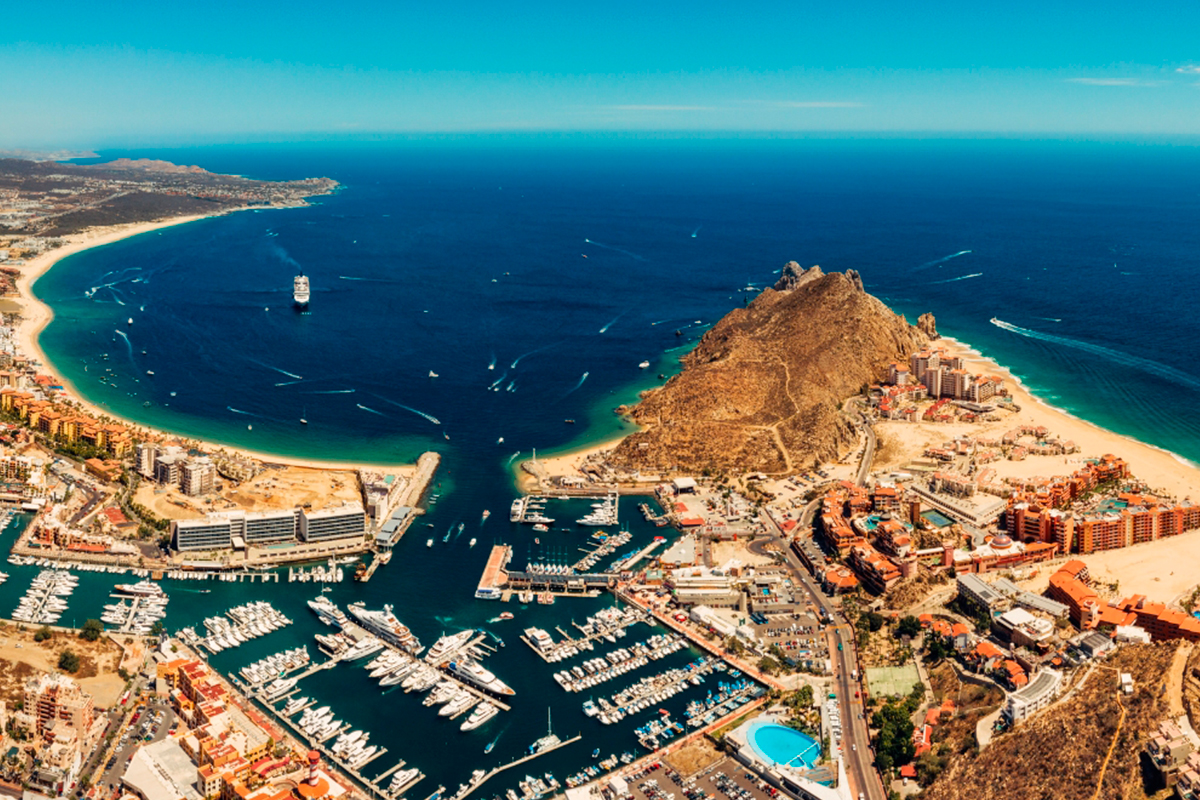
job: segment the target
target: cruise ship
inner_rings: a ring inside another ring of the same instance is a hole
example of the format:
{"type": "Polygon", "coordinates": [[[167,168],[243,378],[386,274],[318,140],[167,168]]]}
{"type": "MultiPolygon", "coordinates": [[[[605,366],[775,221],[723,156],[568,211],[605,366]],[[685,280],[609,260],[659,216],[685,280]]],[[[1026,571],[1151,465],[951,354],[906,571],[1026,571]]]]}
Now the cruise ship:
{"type": "Polygon", "coordinates": [[[323,595],[308,601],[308,605],[317,615],[320,620],[326,624],[341,628],[348,622],[346,615],[331,601],[323,595]]]}
{"type": "Polygon", "coordinates": [[[391,645],[401,648],[414,655],[418,654],[424,649],[415,635],[396,618],[390,604],[385,604],[381,611],[367,610],[362,602],[349,605],[348,610],[359,624],[391,645]]]}
{"type": "Polygon", "coordinates": [[[306,275],[301,274],[294,277],[293,297],[296,306],[300,308],[306,308],[310,299],[310,289],[309,280],[306,275]]]}
{"type": "Polygon", "coordinates": [[[139,597],[161,597],[165,594],[160,586],[148,580],[144,580],[134,584],[118,584],[114,587],[114,591],[118,594],[139,597]]]}
{"type": "Polygon", "coordinates": [[[485,691],[500,695],[510,696],[516,694],[511,688],[479,663],[466,658],[460,658],[450,662],[448,669],[450,673],[460,679],[485,691]]]}
{"type": "Polygon", "coordinates": [[[437,664],[442,658],[451,656],[467,643],[477,632],[471,628],[456,634],[440,637],[430,648],[425,657],[426,663],[437,664]]]}

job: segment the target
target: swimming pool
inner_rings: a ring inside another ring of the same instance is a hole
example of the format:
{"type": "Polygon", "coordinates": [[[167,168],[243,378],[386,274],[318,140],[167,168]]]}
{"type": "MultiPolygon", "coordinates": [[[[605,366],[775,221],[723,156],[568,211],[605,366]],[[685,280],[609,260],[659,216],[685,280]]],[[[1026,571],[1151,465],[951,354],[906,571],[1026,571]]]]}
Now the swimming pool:
{"type": "Polygon", "coordinates": [[[820,759],[820,744],[810,736],[780,724],[762,722],[764,723],[752,723],[747,732],[747,739],[754,751],[769,763],[809,769],[820,759]]]}

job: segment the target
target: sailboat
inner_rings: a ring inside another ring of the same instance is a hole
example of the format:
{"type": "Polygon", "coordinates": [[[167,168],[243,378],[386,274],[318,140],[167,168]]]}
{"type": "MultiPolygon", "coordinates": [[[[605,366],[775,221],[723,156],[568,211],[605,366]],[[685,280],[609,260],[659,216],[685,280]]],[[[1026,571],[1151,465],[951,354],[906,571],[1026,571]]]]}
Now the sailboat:
{"type": "Polygon", "coordinates": [[[547,710],[548,726],[548,731],[547,735],[536,740],[529,748],[530,755],[541,753],[553,749],[559,745],[561,741],[557,735],[553,734],[551,723],[551,711],[549,706],[547,710]]]}

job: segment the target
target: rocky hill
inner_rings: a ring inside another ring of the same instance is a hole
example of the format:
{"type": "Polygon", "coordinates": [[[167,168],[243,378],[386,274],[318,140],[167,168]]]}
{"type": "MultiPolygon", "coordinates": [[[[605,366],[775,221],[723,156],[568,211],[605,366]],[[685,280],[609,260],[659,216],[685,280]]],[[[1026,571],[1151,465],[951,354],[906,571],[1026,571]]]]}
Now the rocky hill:
{"type": "Polygon", "coordinates": [[[929,800],[1010,800],[1018,797],[1033,800],[1111,800],[1165,795],[1142,767],[1141,749],[1161,720],[1182,714],[1182,706],[1172,707],[1170,686],[1179,686],[1184,659],[1175,660],[1181,644],[1177,642],[1124,646],[1103,665],[1086,671],[1086,682],[1071,695],[1007,733],[997,737],[980,752],[970,749],[963,753],[944,752],[940,744],[922,760],[945,762],[944,770],[920,796],[929,800]],[[1126,697],[1116,688],[1120,671],[1133,675],[1134,692],[1126,697]]]}
{"type": "Polygon", "coordinates": [[[843,400],[885,376],[887,365],[924,346],[935,331],[933,318],[926,314],[919,329],[865,291],[857,272],[824,274],[818,266],[805,270],[791,261],[774,287],[763,291],[753,302],[724,316],[684,360],[684,371],[648,394],[634,407],[621,409],[646,429],[627,437],[611,455],[615,463],[647,470],[788,472],[810,466],[814,459],[831,459],[858,440],[852,424],[839,410],[843,400]]]}

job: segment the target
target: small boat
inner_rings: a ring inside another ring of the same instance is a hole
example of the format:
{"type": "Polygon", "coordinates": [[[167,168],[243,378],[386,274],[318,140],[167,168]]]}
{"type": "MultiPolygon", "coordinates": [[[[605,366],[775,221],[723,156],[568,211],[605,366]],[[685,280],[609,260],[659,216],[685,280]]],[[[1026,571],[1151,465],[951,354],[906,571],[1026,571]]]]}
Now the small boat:
{"type": "Polygon", "coordinates": [[[592,754],[592,758],[594,759],[599,757],[600,753],[600,748],[595,748],[592,754]]]}
{"type": "Polygon", "coordinates": [[[477,542],[477,538],[472,538],[469,542],[469,547],[473,548],[477,542]]]}
{"type": "Polygon", "coordinates": [[[482,512],[481,518],[482,516],[482,520],[486,520],[490,515],[490,511],[486,509],[482,512]]]}
{"type": "Polygon", "coordinates": [[[504,437],[499,437],[497,441],[497,444],[501,444],[504,443],[504,437]]]}
{"type": "Polygon", "coordinates": [[[129,318],[128,319],[128,324],[132,325],[134,322],[133,318],[131,317],[129,318]]]}
{"type": "Polygon", "coordinates": [[[430,370],[428,374],[428,377],[432,378],[436,378],[440,376],[435,372],[431,370],[430,370]]]}
{"type": "Polygon", "coordinates": [[[645,369],[649,367],[650,366],[650,362],[646,360],[645,360],[641,362],[638,365],[640,369],[645,369]]]}
{"type": "Polygon", "coordinates": [[[301,424],[303,424],[307,425],[308,423],[307,419],[303,418],[301,418],[300,421],[301,424]]]}
{"type": "Polygon", "coordinates": [[[427,547],[431,548],[433,546],[434,540],[431,538],[427,540],[427,547]]]}
{"type": "Polygon", "coordinates": [[[151,370],[147,370],[146,373],[149,376],[153,376],[155,373],[151,370]]]}
{"type": "Polygon", "coordinates": [[[514,615],[510,612],[502,612],[499,616],[499,620],[509,620],[514,618],[514,615]]]}
{"type": "Polygon", "coordinates": [[[575,420],[573,419],[565,419],[564,422],[566,424],[575,424],[575,420]]]}

